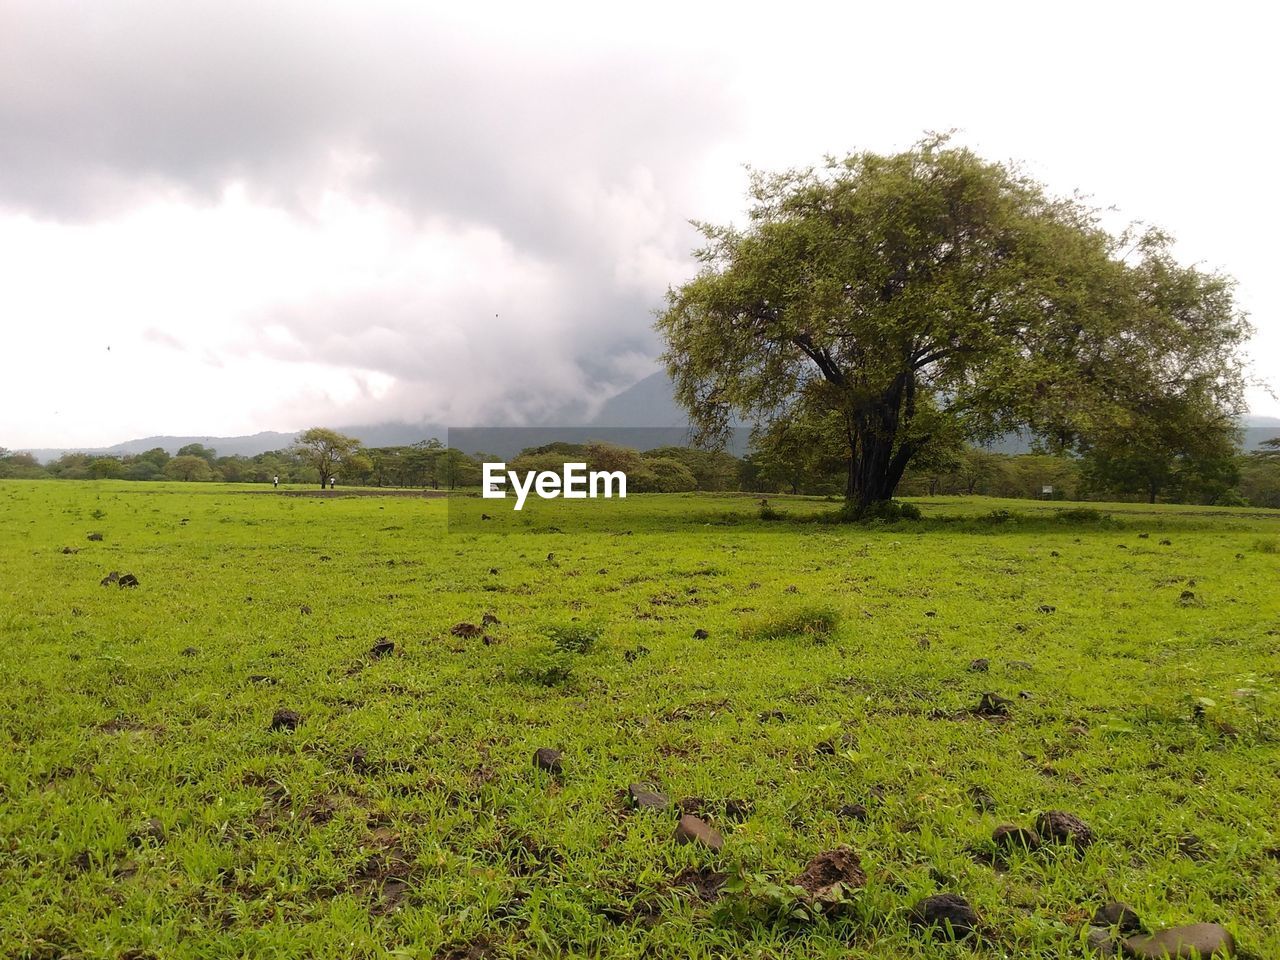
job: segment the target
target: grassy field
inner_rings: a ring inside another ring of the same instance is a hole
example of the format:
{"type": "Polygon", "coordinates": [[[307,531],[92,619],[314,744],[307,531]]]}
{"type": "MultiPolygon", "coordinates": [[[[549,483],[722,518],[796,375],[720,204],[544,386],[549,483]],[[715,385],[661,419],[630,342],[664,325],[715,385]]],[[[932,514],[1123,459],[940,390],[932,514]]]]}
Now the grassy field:
{"type": "MultiPolygon", "coordinates": [[[[1109,519],[1055,505],[983,499],[920,501],[925,521],[875,527],[760,520],[750,497],[657,496],[571,505],[581,511],[627,511],[625,522],[592,534],[569,528],[565,506],[477,529],[448,529],[443,499],[288,497],[232,485],[0,482],[0,957],[29,957],[989,957],[1085,957],[1084,924],[1104,899],[1127,900],[1151,926],[1216,920],[1235,932],[1243,956],[1280,957],[1280,517],[1247,510],[1101,505],[1109,519]],[[813,857],[844,844],[860,857],[866,884],[808,910],[790,884],[813,857]],[[911,904],[941,890],[964,894],[982,916],[982,939],[950,945],[908,924],[911,904]],[[1031,825],[1047,809],[1073,812],[1093,829],[1093,844],[999,852],[990,839],[997,824],[1031,825]],[[722,851],[672,840],[680,810],[699,814],[724,836],[722,851]],[[667,796],[667,810],[631,809],[625,790],[638,781],[667,796]],[[564,751],[559,775],[533,767],[538,747],[564,751]],[[987,691],[1008,699],[994,718],[970,712],[987,691]],[[137,588],[99,585],[112,570],[137,576],[137,588]]],[[[831,503],[780,498],[774,504],[796,518],[832,509],[831,503]]]]}

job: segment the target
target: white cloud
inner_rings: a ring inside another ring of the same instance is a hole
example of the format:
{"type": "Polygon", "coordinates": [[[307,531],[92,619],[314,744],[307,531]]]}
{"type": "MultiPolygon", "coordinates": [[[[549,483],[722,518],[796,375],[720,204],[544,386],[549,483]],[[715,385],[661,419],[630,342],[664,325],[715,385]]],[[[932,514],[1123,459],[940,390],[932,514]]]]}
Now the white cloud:
{"type": "MultiPolygon", "coordinates": [[[[1270,228],[1280,211],[1258,162],[1275,154],[1276,134],[1262,119],[1277,77],[1261,15],[1245,7],[1162,6],[1159,12],[1100,5],[916,5],[909,15],[893,8],[716,6],[431,8],[416,4],[66,3],[7,3],[0,38],[0,305],[8,362],[0,384],[0,444],[96,444],[157,432],[222,434],[394,419],[452,421],[534,420],[595,402],[653,368],[651,313],[666,286],[691,272],[689,219],[740,218],[745,161],[764,168],[815,162],[824,152],[905,147],[927,129],[962,127],[960,138],[993,158],[1018,158],[1060,193],[1078,189],[1177,233],[1183,256],[1231,271],[1260,331],[1253,350],[1265,375],[1280,357],[1280,283],[1270,266],[1270,228]]],[[[1280,413],[1280,403],[1258,394],[1258,412],[1280,413]]]]}

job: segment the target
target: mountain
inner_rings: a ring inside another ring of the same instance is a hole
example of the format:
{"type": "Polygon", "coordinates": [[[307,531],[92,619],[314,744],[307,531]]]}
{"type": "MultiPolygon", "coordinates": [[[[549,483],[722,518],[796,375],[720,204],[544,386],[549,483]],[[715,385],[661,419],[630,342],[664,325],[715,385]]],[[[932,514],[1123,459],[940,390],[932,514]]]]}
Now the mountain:
{"type": "Polygon", "coordinates": [[[595,426],[632,427],[685,427],[688,423],[687,413],[674,401],[673,386],[664,371],[659,371],[647,377],[608,400],[589,424],[595,426]]]}
{"type": "MultiPolygon", "coordinates": [[[[673,398],[673,386],[664,371],[655,372],[607,400],[593,418],[576,418],[565,438],[599,439],[631,445],[684,442],[683,433],[689,423],[686,414],[673,398]]],[[[253,455],[290,446],[297,434],[267,431],[247,436],[225,437],[197,436],[151,436],[100,448],[69,448],[90,454],[109,455],[134,454],[160,446],[171,454],[187,444],[198,443],[216,450],[221,455],[253,455]]],[[[337,427],[340,431],[360,439],[367,447],[405,445],[435,437],[444,440],[447,427],[430,423],[414,424],[392,423],[337,427]]],[[[517,443],[516,450],[557,439],[555,427],[512,428],[485,435],[475,430],[476,439],[490,439],[494,445],[484,449],[507,456],[506,448],[517,443]],[[524,434],[535,439],[521,444],[524,434]]],[[[1248,416],[1243,421],[1245,450],[1257,449],[1263,441],[1280,437],[1280,417],[1248,416]]],[[[1019,435],[1010,435],[991,446],[997,451],[1009,453],[1028,452],[1031,443],[1019,435]]],[[[27,451],[44,463],[58,458],[69,449],[35,449],[27,451]]],[[[730,447],[740,455],[745,449],[746,431],[740,429],[730,447]]]]}

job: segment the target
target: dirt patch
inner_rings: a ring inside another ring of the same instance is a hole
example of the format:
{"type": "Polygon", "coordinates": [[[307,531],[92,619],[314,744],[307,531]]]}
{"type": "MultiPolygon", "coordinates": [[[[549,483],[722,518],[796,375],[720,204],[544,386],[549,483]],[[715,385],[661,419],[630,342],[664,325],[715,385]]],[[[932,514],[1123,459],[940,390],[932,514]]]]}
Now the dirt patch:
{"type": "Polygon", "coordinates": [[[671,889],[689,889],[697,899],[707,903],[714,902],[720,898],[728,878],[727,874],[716,871],[708,867],[687,867],[671,879],[671,889]]]}
{"type": "Polygon", "coordinates": [[[820,854],[812,859],[803,872],[794,880],[795,884],[803,889],[811,902],[832,901],[841,899],[850,890],[864,886],[867,879],[857,855],[848,847],[843,845],[820,854]]]}

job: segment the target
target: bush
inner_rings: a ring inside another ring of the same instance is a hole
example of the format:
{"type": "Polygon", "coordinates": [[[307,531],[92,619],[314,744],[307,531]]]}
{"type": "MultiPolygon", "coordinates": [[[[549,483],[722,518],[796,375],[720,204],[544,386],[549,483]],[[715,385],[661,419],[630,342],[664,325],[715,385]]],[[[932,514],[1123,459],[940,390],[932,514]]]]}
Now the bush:
{"type": "Polygon", "coordinates": [[[1250,505],[1248,499],[1243,496],[1240,491],[1233,489],[1222,492],[1214,501],[1214,505],[1226,507],[1246,507],[1250,505]]]}
{"type": "Polygon", "coordinates": [[[759,615],[743,620],[741,628],[743,638],[749,640],[771,640],[793,637],[807,637],[819,642],[828,641],[839,623],[839,615],[835,610],[827,607],[807,607],[791,611],[759,615]]]}
{"type": "Polygon", "coordinates": [[[571,681],[574,667],[572,655],[562,650],[551,648],[540,648],[528,652],[522,657],[516,658],[507,668],[508,679],[520,682],[531,683],[546,687],[554,687],[563,685],[571,681]]]}
{"type": "Polygon", "coordinates": [[[1061,522],[1071,524],[1080,524],[1101,523],[1109,520],[1110,516],[1091,508],[1072,508],[1058,511],[1056,517],[1061,522]]]}
{"type": "Polygon", "coordinates": [[[832,518],[836,522],[856,522],[860,523],[879,522],[890,523],[903,520],[916,522],[922,518],[922,513],[917,505],[895,500],[878,501],[863,508],[847,503],[838,510],[832,518]]]}
{"type": "Polygon", "coordinates": [[[775,521],[784,519],[785,515],[771,506],[767,500],[761,500],[760,507],[758,513],[759,519],[766,521],[775,521]]]}
{"type": "Polygon", "coordinates": [[[1258,552],[1269,554],[1273,554],[1280,553],[1280,539],[1273,537],[1267,538],[1260,538],[1254,541],[1253,545],[1253,549],[1258,552]]]}
{"type": "Polygon", "coordinates": [[[593,648],[599,638],[600,632],[598,627],[574,623],[569,624],[553,625],[546,630],[546,635],[554,644],[557,650],[564,653],[585,654],[593,648]]]}

